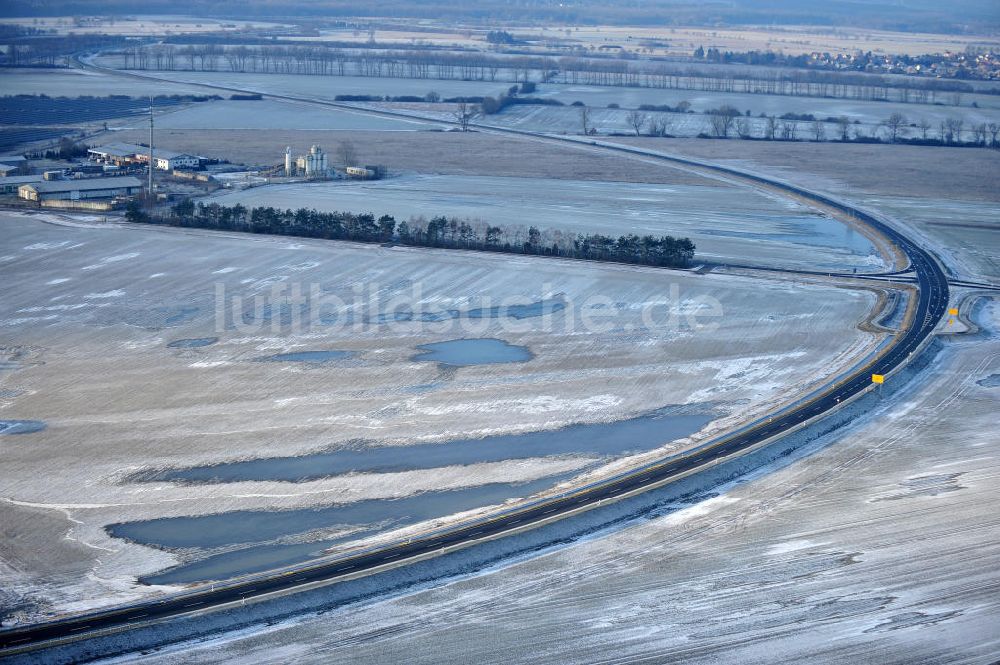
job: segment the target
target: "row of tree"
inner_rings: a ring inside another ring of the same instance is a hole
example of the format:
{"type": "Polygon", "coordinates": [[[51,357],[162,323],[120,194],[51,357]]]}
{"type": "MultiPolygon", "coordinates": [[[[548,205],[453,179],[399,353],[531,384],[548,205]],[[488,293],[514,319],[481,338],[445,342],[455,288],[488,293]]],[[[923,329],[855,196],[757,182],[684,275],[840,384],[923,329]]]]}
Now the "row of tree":
{"type": "MultiPolygon", "coordinates": [[[[778,115],[762,114],[755,118],[730,105],[725,105],[705,111],[704,130],[701,135],[716,138],[730,138],[776,140],[798,140],[804,136],[814,141],[834,140],[872,143],[883,142],[895,143],[906,142],[924,145],[955,145],[1000,148],[1000,122],[984,122],[968,125],[962,118],[951,118],[940,121],[936,126],[924,118],[912,123],[903,113],[894,112],[883,121],[872,124],[863,124],[844,116],[818,118],[813,115],[791,112],[778,115]]],[[[626,121],[636,136],[672,136],[678,116],[663,113],[663,109],[672,109],[672,113],[691,113],[686,101],[677,107],[646,105],[626,113],[626,121]],[[646,113],[652,108],[656,113],[646,113]]],[[[581,107],[580,112],[582,133],[593,134],[595,130],[590,121],[590,112],[581,107]]]]}
{"type": "Polygon", "coordinates": [[[926,80],[858,73],[733,67],[715,68],[650,61],[632,61],[596,58],[504,55],[456,51],[347,49],[318,46],[227,46],[211,43],[180,46],[162,43],[153,45],[135,45],[119,52],[125,69],[194,70],[432,79],[494,81],[505,78],[514,82],[555,80],[577,84],[838,98],[919,103],[961,104],[962,95],[975,89],[960,81],[926,80]]]}
{"type": "Polygon", "coordinates": [[[223,206],[216,203],[207,204],[183,200],[166,212],[146,213],[138,201],[130,202],[125,215],[130,222],[170,225],[174,226],[374,243],[399,243],[405,245],[551,256],[669,267],[686,267],[694,257],[695,245],[689,238],[628,234],[616,238],[599,234],[576,234],[553,230],[542,230],[534,226],[495,226],[478,220],[439,216],[428,219],[417,217],[398,222],[391,214],[377,217],[370,213],[326,212],[303,208],[295,210],[267,207],[223,206]]]}

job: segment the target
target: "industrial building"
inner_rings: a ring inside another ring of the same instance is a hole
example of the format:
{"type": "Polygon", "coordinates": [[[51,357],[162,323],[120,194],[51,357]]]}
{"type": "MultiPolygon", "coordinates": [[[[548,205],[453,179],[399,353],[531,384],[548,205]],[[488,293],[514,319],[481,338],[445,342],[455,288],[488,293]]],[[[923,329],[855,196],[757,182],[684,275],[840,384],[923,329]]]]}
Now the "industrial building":
{"type": "MultiPolygon", "coordinates": [[[[200,159],[196,156],[176,152],[167,150],[154,149],[153,154],[154,164],[157,169],[167,171],[171,171],[177,168],[197,168],[200,164],[200,159]]],[[[144,163],[148,162],[148,153],[139,153],[137,156],[139,162],[144,163]]]]}
{"type": "MultiPolygon", "coordinates": [[[[113,143],[106,145],[89,149],[88,154],[91,159],[100,163],[121,166],[133,164],[146,164],[149,160],[149,147],[123,143],[113,143]]],[[[153,159],[155,168],[166,171],[171,171],[177,168],[186,168],[199,167],[201,159],[197,156],[161,149],[153,148],[153,159]]]]}
{"type": "Polygon", "coordinates": [[[88,149],[88,157],[92,160],[104,164],[108,164],[118,166],[125,166],[131,164],[136,163],[135,155],[136,151],[139,147],[131,144],[115,143],[88,149]]]}
{"type": "Polygon", "coordinates": [[[300,156],[294,161],[294,169],[291,154],[291,148],[287,146],[285,156],[285,176],[302,175],[309,177],[324,177],[328,175],[328,167],[327,156],[319,146],[313,144],[308,154],[300,156]]]}
{"type": "Polygon", "coordinates": [[[0,177],[0,194],[17,194],[21,185],[40,182],[44,179],[42,175],[23,175],[21,176],[14,176],[0,177]]]}
{"type": "Polygon", "coordinates": [[[42,181],[21,185],[18,190],[19,197],[27,200],[41,202],[55,199],[68,200],[107,199],[132,196],[142,191],[142,183],[135,177],[113,177],[111,178],[100,178],[42,181]]]}

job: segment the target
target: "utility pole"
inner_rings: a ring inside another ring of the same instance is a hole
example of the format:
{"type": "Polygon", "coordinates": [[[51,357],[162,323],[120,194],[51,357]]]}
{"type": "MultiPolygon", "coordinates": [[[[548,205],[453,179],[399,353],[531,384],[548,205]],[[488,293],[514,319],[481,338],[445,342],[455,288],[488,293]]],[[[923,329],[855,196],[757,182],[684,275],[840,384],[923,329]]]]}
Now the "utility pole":
{"type": "Polygon", "coordinates": [[[153,153],[154,119],[153,114],[153,95],[150,96],[149,117],[149,137],[148,168],[148,193],[147,191],[148,206],[152,208],[154,199],[153,196],[153,168],[154,170],[153,153]]]}

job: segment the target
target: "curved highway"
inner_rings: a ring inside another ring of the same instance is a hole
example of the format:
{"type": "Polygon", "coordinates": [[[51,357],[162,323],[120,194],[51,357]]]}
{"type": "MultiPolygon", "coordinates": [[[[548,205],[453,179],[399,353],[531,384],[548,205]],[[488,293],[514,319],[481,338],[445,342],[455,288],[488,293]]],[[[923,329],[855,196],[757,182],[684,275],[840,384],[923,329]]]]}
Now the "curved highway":
{"type": "Polygon", "coordinates": [[[43,623],[0,631],[0,656],[19,654],[63,642],[74,641],[232,603],[239,603],[318,582],[329,582],[452,548],[547,522],[588,507],[663,484],[753,448],[834,409],[847,400],[872,389],[871,374],[887,375],[900,368],[931,334],[948,309],[948,280],[933,256],[891,226],[869,214],[846,203],[782,182],[721,166],[613,144],[598,143],[512,130],[501,131],[544,140],[583,143],[591,147],[663,160],[782,191],[822,207],[831,208],[880,233],[905,254],[916,279],[917,299],[905,327],[875,358],[803,402],[779,412],[746,429],[715,439],[691,450],[638,467],[600,481],[481,518],[459,523],[409,540],[386,544],[335,558],[331,558],[128,605],[76,615],[43,623]]]}

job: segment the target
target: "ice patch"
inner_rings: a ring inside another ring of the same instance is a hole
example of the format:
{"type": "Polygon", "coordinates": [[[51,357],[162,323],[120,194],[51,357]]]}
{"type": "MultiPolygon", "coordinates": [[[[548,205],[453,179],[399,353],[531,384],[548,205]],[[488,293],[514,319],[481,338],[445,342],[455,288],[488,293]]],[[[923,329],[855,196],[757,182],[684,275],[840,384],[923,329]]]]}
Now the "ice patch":
{"type": "Polygon", "coordinates": [[[84,296],[85,299],[102,299],[115,298],[120,297],[125,295],[125,291],[121,289],[117,289],[111,291],[100,293],[91,293],[84,296]]]}
{"type": "Polygon", "coordinates": [[[34,322],[50,320],[58,318],[56,315],[48,315],[50,316],[38,317],[25,317],[10,319],[2,322],[2,325],[11,326],[34,322]]]}
{"type": "Polygon", "coordinates": [[[93,264],[83,267],[82,270],[91,270],[98,269],[110,264],[128,260],[138,257],[141,253],[133,252],[134,253],[129,253],[107,257],[95,264],[93,264]]]}
{"type": "Polygon", "coordinates": [[[69,278],[55,278],[45,283],[48,285],[55,285],[67,282],[72,280],[69,278]]]}
{"type": "MultiPolygon", "coordinates": [[[[24,250],[32,251],[37,250],[48,250],[61,248],[71,244],[71,241],[61,241],[63,242],[37,243],[30,245],[24,247],[24,250]]],[[[73,246],[80,246],[78,243],[73,246]]]]}
{"type": "Polygon", "coordinates": [[[461,404],[446,405],[422,409],[421,412],[427,415],[442,415],[460,413],[492,412],[509,410],[516,413],[532,414],[565,411],[585,411],[595,409],[605,409],[617,406],[622,402],[621,398],[607,393],[580,399],[566,399],[548,395],[543,395],[531,398],[508,400],[495,400],[488,402],[477,402],[461,404]]]}
{"type": "Polygon", "coordinates": [[[689,507],[681,509],[666,516],[661,519],[661,523],[672,526],[679,525],[692,519],[705,516],[717,510],[739,502],[742,499],[721,495],[707,499],[689,507]]]}
{"type": "Polygon", "coordinates": [[[819,543],[805,539],[798,539],[774,544],[767,551],[767,556],[775,556],[782,555],[802,550],[826,545],[828,543],[819,543]]]}
{"type": "Polygon", "coordinates": [[[229,266],[225,267],[219,269],[212,272],[212,274],[226,274],[237,271],[240,268],[229,266]]]}

